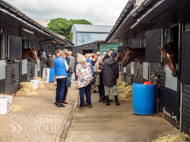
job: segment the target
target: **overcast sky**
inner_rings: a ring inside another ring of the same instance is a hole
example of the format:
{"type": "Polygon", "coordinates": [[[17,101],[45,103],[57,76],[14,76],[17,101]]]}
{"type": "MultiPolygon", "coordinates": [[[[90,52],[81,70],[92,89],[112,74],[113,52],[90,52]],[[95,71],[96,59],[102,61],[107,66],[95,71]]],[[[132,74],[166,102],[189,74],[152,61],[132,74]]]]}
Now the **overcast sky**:
{"type": "Polygon", "coordinates": [[[116,21],[128,0],[5,0],[7,1],[31,18],[36,19],[44,19],[44,20],[57,18],[76,19],[85,19],[89,21],[94,25],[114,25],[116,21]]]}

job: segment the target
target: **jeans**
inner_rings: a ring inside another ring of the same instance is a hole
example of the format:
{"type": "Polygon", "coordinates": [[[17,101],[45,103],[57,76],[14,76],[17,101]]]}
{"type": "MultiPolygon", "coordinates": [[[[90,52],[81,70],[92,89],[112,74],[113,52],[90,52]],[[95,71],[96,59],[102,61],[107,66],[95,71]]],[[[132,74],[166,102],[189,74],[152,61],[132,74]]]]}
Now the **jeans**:
{"type": "Polygon", "coordinates": [[[62,79],[57,79],[57,83],[56,96],[56,100],[60,102],[62,102],[63,97],[66,84],[66,78],[60,78],[62,79]]]}
{"type": "Polygon", "coordinates": [[[69,87],[65,86],[63,98],[63,100],[66,100],[66,97],[68,92],[68,88],[69,87]]]}
{"type": "Polygon", "coordinates": [[[118,94],[117,90],[116,85],[109,87],[111,86],[105,86],[104,84],[105,92],[105,96],[109,96],[110,92],[110,88],[112,88],[113,94],[115,96],[119,95],[118,94]]]}
{"type": "Polygon", "coordinates": [[[70,77],[69,78],[71,82],[72,79],[72,72],[70,72],[70,77]]]}
{"type": "Polygon", "coordinates": [[[80,98],[80,106],[83,107],[84,105],[84,94],[86,94],[86,97],[88,105],[91,105],[91,93],[90,92],[91,88],[91,84],[88,85],[88,86],[81,88],[79,88],[80,98]]]}

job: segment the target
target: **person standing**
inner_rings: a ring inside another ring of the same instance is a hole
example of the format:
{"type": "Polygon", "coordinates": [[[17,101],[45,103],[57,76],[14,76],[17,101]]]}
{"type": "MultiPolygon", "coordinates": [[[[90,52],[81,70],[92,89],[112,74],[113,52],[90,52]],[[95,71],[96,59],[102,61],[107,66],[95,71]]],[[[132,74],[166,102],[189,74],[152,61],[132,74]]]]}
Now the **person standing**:
{"type": "Polygon", "coordinates": [[[107,52],[104,52],[102,58],[104,58],[107,54],[107,52]]]}
{"type": "Polygon", "coordinates": [[[47,67],[52,68],[54,68],[54,58],[50,55],[52,54],[49,54],[47,60],[46,64],[47,62],[47,67]]]}
{"type": "Polygon", "coordinates": [[[102,71],[103,75],[103,81],[105,92],[106,101],[106,105],[110,105],[109,100],[110,87],[111,88],[112,88],[113,93],[115,100],[115,104],[117,105],[121,105],[118,102],[118,94],[116,86],[118,77],[119,77],[119,69],[118,64],[115,60],[115,58],[117,54],[114,52],[111,53],[111,58],[109,58],[105,60],[101,71],[102,71]]]}
{"type": "Polygon", "coordinates": [[[72,55],[72,52],[70,51],[68,52],[68,56],[70,59],[70,61],[72,65],[71,64],[70,75],[70,80],[72,80],[72,75],[75,69],[75,59],[72,55]]]}
{"type": "Polygon", "coordinates": [[[111,57],[111,53],[115,51],[114,50],[110,48],[108,51],[108,54],[105,55],[103,59],[103,62],[107,59],[111,57]]]}
{"type": "MultiPolygon", "coordinates": [[[[94,68],[94,66],[97,61],[97,54],[93,54],[92,56],[92,60],[91,60],[93,68],[94,68]]],[[[96,89],[96,84],[95,81],[92,85],[93,94],[94,93],[98,93],[96,89]]]]}
{"type": "Polygon", "coordinates": [[[66,60],[61,56],[62,52],[61,50],[57,50],[56,53],[57,57],[54,61],[55,71],[55,76],[57,80],[56,96],[56,102],[54,104],[59,107],[65,107],[63,103],[62,105],[62,101],[64,93],[64,92],[66,85],[66,79],[68,75],[66,71],[68,70],[68,66],[66,60]]]}
{"type": "Polygon", "coordinates": [[[85,107],[84,106],[84,94],[86,95],[87,103],[89,108],[91,108],[92,107],[91,102],[91,91],[90,93],[91,87],[91,81],[93,77],[92,78],[93,74],[92,76],[91,66],[90,63],[87,62],[85,56],[81,55],[77,57],[77,61],[78,63],[76,67],[76,74],[78,77],[78,85],[80,96],[80,104],[79,108],[85,107]]]}
{"type": "Polygon", "coordinates": [[[96,76],[96,82],[95,82],[98,87],[99,95],[99,102],[102,102],[100,101],[105,102],[106,102],[105,99],[105,95],[103,81],[103,75],[101,71],[101,70],[103,66],[103,59],[100,55],[98,58],[98,60],[95,65],[94,68],[94,72],[99,74],[96,76]]]}
{"type": "MultiPolygon", "coordinates": [[[[65,59],[68,65],[69,65],[69,69],[67,71],[68,76],[70,79],[70,70],[72,66],[72,62],[71,64],[70,59],[68,56],[68,51],[69,50],[65,49],[63,51],[65,54],[65,59]]],[[[68,86],[66,86],[64,91],[64,95],[63,98],[62,103],[67,104],[69,103],[67,102],[66,101],[66,97],[68,93],[68,86]]]]}

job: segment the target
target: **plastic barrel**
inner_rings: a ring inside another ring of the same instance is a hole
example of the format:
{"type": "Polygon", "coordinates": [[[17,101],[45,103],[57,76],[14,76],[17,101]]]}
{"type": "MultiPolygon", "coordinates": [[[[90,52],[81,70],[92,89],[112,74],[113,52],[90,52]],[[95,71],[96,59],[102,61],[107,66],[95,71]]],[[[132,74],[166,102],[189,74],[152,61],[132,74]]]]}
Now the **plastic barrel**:
{"type": "Polygon", "coordinates": [[[51,68],[47,67],[50,69],[50,74],[49,83],[54,83],[55,77],[55,68],[51,68]]]}
{"type": "Polygon", "coordinates": [[[133,83],[133,108],[134,112],[132,113],[139,115],[149,115],[154,114],[155,110],[155,87],[154,83],[153,85],[144,85],[140,83],[133,83]]]}

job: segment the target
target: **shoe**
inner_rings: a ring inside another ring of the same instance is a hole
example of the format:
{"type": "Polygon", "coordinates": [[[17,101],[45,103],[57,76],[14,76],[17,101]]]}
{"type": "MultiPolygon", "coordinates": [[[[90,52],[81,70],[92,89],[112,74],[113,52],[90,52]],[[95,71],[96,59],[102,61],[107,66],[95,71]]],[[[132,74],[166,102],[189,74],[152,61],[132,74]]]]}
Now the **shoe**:
{"type": "Polygon", "coordinates": [[[114,96],[115,98],[115,105],[120,105],[120,103],[118,103],[118,96],[114,96]]]}
{"type": "Polygon", "coordinates": [[[63,99],[62,103],[67,104],[68,104],[65,99],[64,101],[63,99]]]}
{"type": "Polygon", "coordinates": [[[84,102],[84,106],[88,106],[88,103],[86,102],[84,102]]]}
{"type": "Polygon", "coordinates": [[[98,91],[94,90],[93,93],[98,93],[98,91]]]}
{"type": "Polygon", "coordinates": [[[59,102],[57,106],[58,107],[65,107],[64,103],[63,105],[62,102],[59,102]]]}
{"type": "Polygon", "coordinates": [[[99,97],[99,102],[102,102],[102,97],[99,97]]]}
{"type": "Polygon", "coordinates": [[[102,100],[103,103],[106,103],[106,100],[102,100]]]}
{"type": "Polygon", "coordinates": [[[78,108],[83,108],[85,106],[78,106],[78,108]]]}
{"type": "Polygon", "coordinates": [[[88,105],[88,108],[92,108],[92,105],[88,105]]]}
{"type": "Polygon", "coordinates": [[[107,106],[110,105],[109,100],[109,96],[105,96],[106,100],[106,104],[107,106]]]}
{"type": "Polygon", "coordinates": [[[58,105],[58,101],[57,100],[53,103],[57,106],[58,105]]]}

